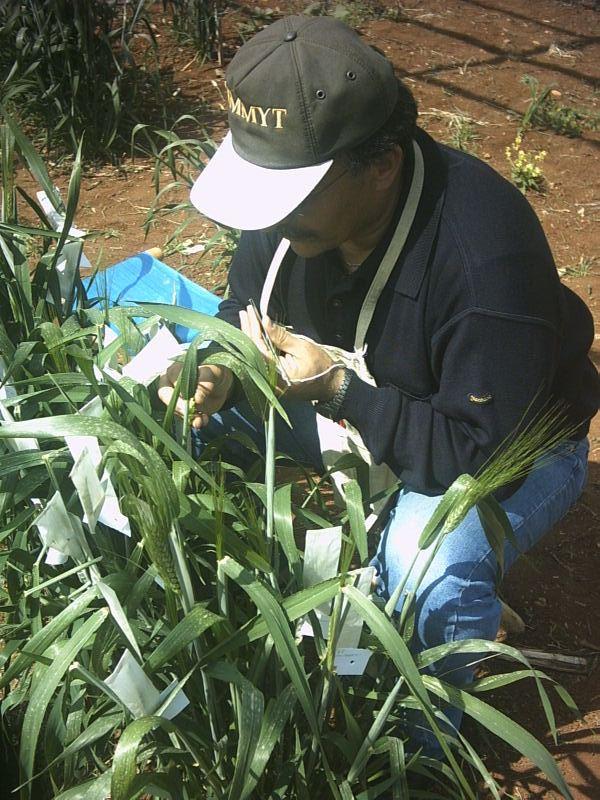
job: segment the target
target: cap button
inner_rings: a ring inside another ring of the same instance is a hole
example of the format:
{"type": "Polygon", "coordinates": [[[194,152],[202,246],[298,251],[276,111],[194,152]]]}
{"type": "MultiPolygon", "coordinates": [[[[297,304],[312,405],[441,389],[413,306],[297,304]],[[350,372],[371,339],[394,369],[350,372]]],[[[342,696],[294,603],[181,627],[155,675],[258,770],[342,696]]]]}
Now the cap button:
{"type": "Polygon", "coordinates": [[[297,32],[293,31],[291,31],[285,34],[284,40],[285,42],[289,42],[294,41],[297,37],[297,32]]]}

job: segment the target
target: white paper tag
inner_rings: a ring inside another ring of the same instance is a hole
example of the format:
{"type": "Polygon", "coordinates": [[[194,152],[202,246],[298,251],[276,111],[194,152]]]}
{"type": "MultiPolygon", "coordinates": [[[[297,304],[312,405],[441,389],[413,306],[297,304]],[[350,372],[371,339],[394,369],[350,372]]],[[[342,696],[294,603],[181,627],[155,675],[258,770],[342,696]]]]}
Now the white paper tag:
{"type": "MultiPolygon", "coordinates": [[[[62,253],[64,257],[57,263],[56,268],[59,281],[59,287],[63,308],[72,292],[75,278],[78,268],[88,268],[92,265],[83,252],[81,243],[69,241],[63,245],[62,253]]],[[[54,231],[62,232],[65,221],[65,215],[56,210],[44,191],[37,191],[36,196],[54,231]]],[[[73,226],[69,230],[69,237],[80,238],[85,236],[86,232],[73,226]]],[[[48,291],[48,299],[52,302],[52,296],[48,291]]]]}
{"type": "MultiPolygon", "coordinates": [[[[102,459],[102,454],[99,443],[97,438],[93,436],[66,436],[65,439],[66,444],[75,462],[77,461],[82,453],[87,450],[90,456],[95,469],[97,469],[102,459]]],[[[79,413],[83,415],[97,418],[102,415],[102,403],[101,398],[97,396],[90,401],[79,410],[79,413]]]]}
{"type": "MultiPolygon", "coordinates": [[[[3,401],[8,400],[18,395],[11,381],[10,380],[0,386],[0,417],[6,422],[14,422],[14,417],[3,401]]],[[[17,437],[5,440],[8,447],[14,451],[23,451],[39,449],[39,445],[37,440],[33,438],[26,438],[17,437]]],[[[7,371],[6,365],[4,360],[0,355],[0,385],[4,381],[7,371]]]]}
{"type": "MultiPolygon", "coordinates": [[[[65,216],[56,210],[47,195],[45,191],[37,191],[36,196],[39,203],[47,217],[50,224],[56,231],[62,232],[65,220],[65,216]]],[[[82,238],[87,232],[72,226],[69,231],[69,235],[75,238],[82,238]]],[[[88,263],[82,266],[92,266],[88,263]]]]}
{"type": "Polygon", "coordinates": [[[129,520],[121,511],[119,501],[111,481],[106,472],[101,481],[102,488],[105,494],[105,499],[102,508],[98,517],[98,521],[107,526],[129,537],[131,536],[131,530],[129,520]]]}
{"type": "MultiPolygon", "coordinates": [[[[6,444],[12,451],[40,450],[38,440],[33,438],[16,437],[5,439],[6,444]]],[[[13,422],[14,418],[2,400],[0,400],[0,417],[6,422],[13,422]]]]}
{"type": "Polygon", "coordinates": [[[53,566],[65,563],[69,556],[75,560],[85,560],[82,546],[83,532],[79,519],[67,511],[60,493],[56,492],[36,519],[35,522],[44,545],[49,548],[45,562],[53,566]]]}
{"type": "Polygon", "coordinates": [[[328,528],[306,531],[303,574],[303,585],[307,588],[336,575],[338,571],[338,564],[341,551],[342,533],[342,526],[336,526],[328,528]]]}
{"type": "MultiPolygon", "coordinates": [[[[129,521],[121,512],[120,505],[108,473],[105,471],[99,481],[100,488],[103,498],[103,502],[96,516],[96,522],[100,522],[127,536],[131,536],[131,531],[129,521]]],[[[81,458],[83,454],[87,452],[90,458],[90,462],[96,471],[102,460],[102,452],[97,438],[93,436],[67,436],[65,440],[76,465],[81,458]]],[[[96,397],[80,409],[79,413],[93,417],[100,417],[102,413],[102,403],[100,397],[96,397]]],[[[94,490],[94,497],[98,497],[98,486],[94,490]]],[[[84,508],[87,517],[89,509],[84,508]]]]}
{"type": "MultiPolygon", "coordinates": [[[[338,573],[339,558],[341,553],[342,531],[341,525],[323,529],[310,530],[306,531],[303,573],[303,585],[307,588],[334,576],[338,573]]],[[[331,600],[315,608],[314,613],[318,621],[324,638],[328,637],[329,617],[331,609],[331,600]]],[[[299,629],[299,635],[313,635],[313,630],[310,622],[304,620],[299,629]]]]}
{"type": "MultiPolygon", "coordinates": [[[[363,626],[363,620],[359,613],[354,609],[346,598],[344,598],[342,609],[343,624],[339,632],[336,653],[344,649],[352,649],[358,647],[363,626]]],[[[357,582],[356,587],[362,594],[366,596],[370,593],[372,581],[375,573],[375,568],[370,566],[363,569],[360,574],[357,582]]]]}
{"type": "Polygon", "coordinates": [[[162,327],[158,332],[138,354],[127,364],[122,368],[122,374],[146,386],[165,371],[172,363],[173,359],[183,352],[182,346],[166,327],[162,327]]]}
{"type": "MultiPolygon", "coordinates": [[[[114,671],[104,681],[120,699],[136,718],[154,714],[167,699],[176,687],[178,682],[174,681],[160,694],[129,650],[125,650],[114,671]]],[[[172,699],[161,715],[170,720],[190,703],[188,699],[181,690],[172,699]]]]}
{"type": "Polygon", "coordinates": [[[114,670],[104,681],[131,712],[134,717],[138,718],[152,713],[158,706],[160,694],[129,650],[125,650],[114,670]]]}
{"type": "Polygon", "coordinates": [[[335,668],[338,675],[362,675],[366,668],[369,660],[373,652],[367,649],[347,648],[340,648],[336,650],[334,661],[335,668]]]}
{"type": "MultiPolygon", "coordinates": [[[[188,706],[190,701],[182,690],[179,690],[170,700],[160,715],[166,719],[171,720],[188,706]]],[[[159,696],[159,702],[157,708],[159,708],[166,702],[170,695],[175,690],[178,685],[178,681],[174,680],[159,696]]]]}
{"type": "Polygon", "coordinates": [[[106,492],[99,479],[91,456],[86,446],[80,454],[71,470],[70,477],[77,490],[84,513],[83,522],[87,524],[91,531],[95,532],[96,524],[105,500],[106,492]]]}

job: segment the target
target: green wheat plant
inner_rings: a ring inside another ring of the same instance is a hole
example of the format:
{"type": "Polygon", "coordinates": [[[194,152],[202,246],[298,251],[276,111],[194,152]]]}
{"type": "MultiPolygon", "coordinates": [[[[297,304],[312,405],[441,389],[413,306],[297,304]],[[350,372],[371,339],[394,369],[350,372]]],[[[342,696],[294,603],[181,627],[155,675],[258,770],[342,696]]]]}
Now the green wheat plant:
{"type": "Polygon", "coordinates": [[[172,16],[174,29],[179,38],[194,45],[200,54],[205,57],[215,55],[221,63],[221,42],[220,23],[221,5],[220,0],[163,0],[163,10],[170,9],[172,16]]]}
{"type": "MultiPolygon", "coordinates": [[[[216,150],[216,144],[209,138],[199,138],[179,132],[186,128],[201,129],[200,121],[192,115],[184,115],[175,121],[171,129],[156,129],[144,124],[136,124],[131,137],[131,153],[140,152],[155,160],[152,179],[155,197],[144,223],[146,236],[150,229],[172,217],[181,218],[165,242],[165,251],[171,250],[190,224],[197,222],[198,213],[189,199],[189,194],[194,182],[216,150]]],[[[204,242],[204,254],[215,251],[213,266],[228,265],[241,235],[238,230],[217,226],[216,232],[204,242]]]]}
{"type": "MultiPolygon", "coordinates": [[[[0,396],[0,557],[2,722],[16,746],[20,800],[153,797],[194,800],[331,797],[337,800],[366,800],[373,797],[476,798],[478,781],[497,799],[501,790],[465,733],[452,740],[443,734],[439,699],[463,707],[467,715],[533,761],[568,799],[571,795],[551,755],[530,733],[484,701],[485,692],[527,676],[535,687],[555,736],[555,724],[547,686],[573,709],[571,698],[545,675],[532,670],[518,650],[495,642],[467,641],[438,647],[415,656],[410,651],[410,606],[395,614],[399,593],[383,606],[356,588],[373,546],[365,527],[365,501],[356,482],[348,486],[344,509],[305,503],[291,482],[277,483],[274,417],[286,415],[273,389],[274,376],[251,341],[223,321],[183,308],[149,303],[114,309],[100,298],[92,305],[80,285],[70,306],[52,296],[52,270],[66,239],[40,223],[38,229],[19,225],[17,210],[24,195],[5,181],[0,234],[0,396]],[[156,401],[155,384],[137,382],[125,374],[128,363],[150,342],[160,322],[183,325],[197,332],[188,349],[176,356],[183,363],[175,391],[188,399],[193,395],[197,363],[205,358],[232,368],[266,429],[267,453],[256,455],[256,469],[243,473],[217,442],[196,458],[190,454],[186,426],[174,426],[174,401],[166,408],[156,401]],[[461,691],[427,674],[427,666],[451,653],[512,657],[520,670],[478,682],[461,691]],[[338,573],[311,585],[305,582],[301,528],[322,532],[334,523],[343,526],[338,573]],[[350,609],[363,621],[360,646],[371,654],[363,676],[340,676],[335,666],[338,634],[350,609]],[[406,734],[397,724],[405,709],[419,708],[445,751],[444,762],[405,752],[406,734]],[[110,480],[122,517],[103,517],[93,496],[110,480]],[[329,638],[321,636],[315,615],[325,607],[331,615],[329,638]],[[430,788],[411,795],[412,777],[427,778],[430,788]],[[25,236],[41,240],[38,249],[24,251],[25,236]],[[313,638],[300,633],[301,622],[313,621],[313,638]],[[116,339],[105,343],[105,325],[116,327],[116,339]]],[[[435,549],[469,504],[479,504],[490,539],[501,544],[508,522],[487,493],[526,470],[545,445],[545,432],[531,427],[478,477],[460,479],[447,492],[424,534],[423,547],[435,549]]],[[[2,167],[8,169],[13,149],[44,179],[43,165],[12,119],[2,130],[2,167]]],[[[68,218],[75,214],[79,177],[75,169],[65,209],[68,218]]]]}
{"type": "Polygon", "coordinates": [[[5,104],[44,139],[47,150],[74,152],[85,131],[85,154],[91,156],[105,155],[113,149],[118,136],[123,134],[135,96],[137,75],[131,49],[134,34],[153,40],[152,31],[144,15],[146,0],[131,0],[118,4],[98,1],[31,0],[25,4],[16,0],[5,0],[0,5],[0,83],[5,104]]]}

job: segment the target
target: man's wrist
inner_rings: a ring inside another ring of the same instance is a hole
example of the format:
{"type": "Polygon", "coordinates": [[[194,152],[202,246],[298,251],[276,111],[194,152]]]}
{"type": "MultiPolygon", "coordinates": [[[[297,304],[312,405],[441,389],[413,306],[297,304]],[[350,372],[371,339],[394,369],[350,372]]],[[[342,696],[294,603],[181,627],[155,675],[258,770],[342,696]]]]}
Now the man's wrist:
{"type": "Polygon", "coordinates": [[[344,366],[341,366],[332,372],[332,376],[327,389],[327,396],[321,399],[324,403],[332,399],[340,389],[345,379],[347,370],[344,366]]]}

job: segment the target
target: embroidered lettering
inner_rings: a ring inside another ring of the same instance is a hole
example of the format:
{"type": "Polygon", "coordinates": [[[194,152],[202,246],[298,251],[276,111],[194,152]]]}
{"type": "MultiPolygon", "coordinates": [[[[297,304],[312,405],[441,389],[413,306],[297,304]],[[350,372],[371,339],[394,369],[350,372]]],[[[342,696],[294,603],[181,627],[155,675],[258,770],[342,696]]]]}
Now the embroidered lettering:
{"type": "Polygon", "coordinates": [[[278,129],[284,128],[283,127],[282,115],[285,116],[287,115],[287,109],[281,108],[274,108],[270,110],[272,111],[276,118],[276,123],[275,128],[278,129]]]}
{"type": "Polygon", "coordinates": [[[259,114],[261,119],[260,124],[263,127],[268,127],[267,119],[268,115],[271,110],[269,108],[265,110],[258,106],[256,108],[259,114]]]}
{"type": "Polygon", "coordinates": [[[284,121],[287,114],[287,109],[283,108],[264,108],[260,106],[254,105],[247,107],[239,97],[235,97],[232,91],[226,86],[227,98],[227,103],[230,113],[240,117],[250,124],[259,125],[262,127],[272,127],[275,129],[282,129],[284,125],[284,121]]]}

